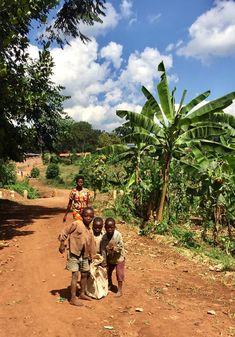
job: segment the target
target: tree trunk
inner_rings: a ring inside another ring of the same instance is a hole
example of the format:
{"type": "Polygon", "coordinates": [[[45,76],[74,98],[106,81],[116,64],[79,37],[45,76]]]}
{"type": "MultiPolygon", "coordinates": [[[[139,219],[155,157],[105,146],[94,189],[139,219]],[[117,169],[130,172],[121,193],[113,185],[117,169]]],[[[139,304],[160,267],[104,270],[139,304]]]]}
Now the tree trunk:
{"type": "Polygon", "coordinates": [[[157,218],[157,223],[160,223],[162,220],[163,219],[163,215],[165,203],[167,192],[169,181],[170,160],[170,157],[167,157],[163,173],[163,186],[161,195],[159,208],[157,218]]]}

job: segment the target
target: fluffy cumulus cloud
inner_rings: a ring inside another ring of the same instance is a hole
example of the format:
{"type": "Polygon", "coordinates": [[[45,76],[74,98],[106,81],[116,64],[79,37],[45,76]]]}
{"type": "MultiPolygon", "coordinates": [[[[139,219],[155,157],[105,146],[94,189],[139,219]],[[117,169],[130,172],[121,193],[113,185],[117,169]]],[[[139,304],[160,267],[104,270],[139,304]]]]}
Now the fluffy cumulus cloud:
{"type": "Polygon", "coordinates": [[[214,7],[202,15],[193,23],[189,29],[189,33],[190,41],[185,45],[180,47],[177,51],[178,55],[183,55],[187,57],[194,57],[204,61],[208,60],[210,57],[215,56],[223,57],[224,56],[235,55],[235,2],[232,0],[218,0],[214,2],[214,7]]]}
{"type": "MultiPolygon", "coordinates": [[[[159,77],[157,70],[157,65],[163,60],[167,69],[172,68],[172,56],[167,54],[163,55],[155,48],[146,47],[144,50],[135,52],[130,54],[127,60],[123,60],[123,47],[122,45],[112,41],[101,47],[97,44],[96,36],[103,34],[117,25],[120,19],[133,19],[132,5],[132,1],[128,0],[122,0],[119,14],[111,4],[107,3],[107,14],[102,25],[97,24],[92,27],[84,27],[83,32],[92,38],[88,44],[83,44],[78,38],[70,41],[70,45],[66,45],[63,50],[54,46],[51,50],[55,65],[54,70],[53,81],[58,84],[66,87],[64,94],[71,96],[71,98],[65,102],[64,109],[73,119],[78,121],[82,120],[90,123],[96,128],[109,131],[120,125],[122,121],[115,113],[117,109],[125,109],[139,112],[145,100],[140,88],[143,84],[154,93],[153,88],[153,84],[159,77]]],[[[38,48],[34,46],[30,46],[29,51],[32,57],[35,59],[38,53],[38,48]]],[[[168,79],[171,81],[177,81],[176,77],[173,75],[168,79]]]]}
{"type": "Polygon", "coordinates": [[[101,57],[106,59],[107,60],[112,62],[114,67],[117,68],[121,67],[122,59],[121,57],[122,55],[123,46],[114,42],[111,41],[108,45],[102,48],[100,52],[101,57]]]}
{"type": "MultiPolygon", "coordinates": [[[[121,124],[121,119],[115,115],[116,110],[121,109],[125,109],[139,112],[144,102],[144,97],[141,91],[141,86],[145,85],[149,90],[153,91],[153,85],[159,77],[157,70],[157,65],[163,60],[167,69],[172,68],[172,59],[171,55],[163,55],[156,49],[147,47],[141,52],[137,52],[130,54],[126,63],[122,66],[122,45],[112,42],[100,49],[96,40],[92,39],[90,43],[84,44],[78,39],[74,39],[62,49],[58,48],[52,48],[51,53],[55,62],[53,81],[57,84],[65,86],[65,94],[72,97],[65,104],[65,110],[73,119],[87,121],[97,128],[104,130],[110,131],[121,124]]],[[[38,52],[38,48],[34,46],[30,46],[29,52],[34,59],[38,52]]],[[[169,79],[171,81],[177,81],[173,74],[169,79]]]]}
{"type": "Polygon", "coordinates": [[[120,81],[125,84],[126,87],[136,87],[136,85],[143,85],[147,87],[151,90],[153,87],[153,81],[159,77],[157,70],[157,65],[163,60],[165,65],[168,69],[172,67],[172,59],[171,55],[161,55],[157,49],[147,47],[141,52],[136,52],[130,55],[128,61],[127,67],[123,70],[120,76],[120,81]]]}

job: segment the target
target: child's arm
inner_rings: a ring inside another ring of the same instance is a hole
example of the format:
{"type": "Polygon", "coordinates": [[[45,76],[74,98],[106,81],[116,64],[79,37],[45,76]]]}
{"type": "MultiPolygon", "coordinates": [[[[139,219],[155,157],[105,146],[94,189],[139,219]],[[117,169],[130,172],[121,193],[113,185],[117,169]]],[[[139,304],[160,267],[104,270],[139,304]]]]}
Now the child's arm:
{"type": "Polygon", "coordinates": [[[62,255],[64,253],[66,246],[64,243],[64,241],[61,241],[59,248],[59,251],[62,255]]]}
{"type": "Polygon", "coordinates": [[[101,264],[102,267],[106,267],[107,265],[107,255],[106,248],[107,242],[104,242],[106,241],[102,238],[101,242],[100,243],[100,249],[101,255],[103,258],[103,260],[101,264]]]}
{"type": "Polygon", "coordinates": [[[115,244],[113,250],[118,253],[121,253],[124,247],[124,245],[121,233],[120,232],[115,240],[115,244]]]}
{"type": "Polygon", "coordinates": [[[68,235],[72,233],[76,228],[76,224],[74,224],[74,221],[72,224],[68,225],[63,229],[58,238],[58,239],[60,242],[59,251],[62,255],[63,252],[64,254],[65,248],[66,247],[64,242],[65,242],[68,237],[68,235]]]}

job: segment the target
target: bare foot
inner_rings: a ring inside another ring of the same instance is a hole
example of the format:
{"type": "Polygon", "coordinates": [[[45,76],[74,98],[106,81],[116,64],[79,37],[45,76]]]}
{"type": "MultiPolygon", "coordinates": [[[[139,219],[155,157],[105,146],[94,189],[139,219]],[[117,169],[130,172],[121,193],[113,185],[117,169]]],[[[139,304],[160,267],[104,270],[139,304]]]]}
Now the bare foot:
{"type": "Polygon", "coordinates": [[[84,294],[80,294],[79,298],[85,300],[91,301],[92,299],[88,296],[84,294]]]}
{"type": "Polygon", "coordinates": [[[117,286],[112,284],[113,285],[109,285],[108,290],[109,288],[109,291],[116,293],[118,292],[118,290],[117,286]]]}
{"type": "Polygon", "coordinates": [[[115,295],[115,297],[121,297],[122,296],[122,292],[118,291],[115,295]]]}
{"type": "Polygon", "coordinates": [[[82,302],[81,304],[77,297],[73,298],[72,298],[69,303],[72,305],[79,306],[83,306],[82,302]]]}

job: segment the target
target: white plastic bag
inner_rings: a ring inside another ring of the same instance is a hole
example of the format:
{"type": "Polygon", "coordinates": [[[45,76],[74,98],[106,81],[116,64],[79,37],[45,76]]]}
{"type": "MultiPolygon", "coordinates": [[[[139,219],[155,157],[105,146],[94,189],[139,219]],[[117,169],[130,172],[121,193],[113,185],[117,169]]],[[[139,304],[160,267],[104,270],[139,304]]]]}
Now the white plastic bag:
{"type": "Polygon", "coordinates": [[[105,297],[108,293],[108,284],[107,273],[106,269],[100,266],[100,264],[103,260],[103,258],[101,255],[97,254],[95,258],[90,265],[90,275],[88,279],[87,286],[87,292],[86,290],[87,295],[93,298],[98,299],[105,297]]]}

